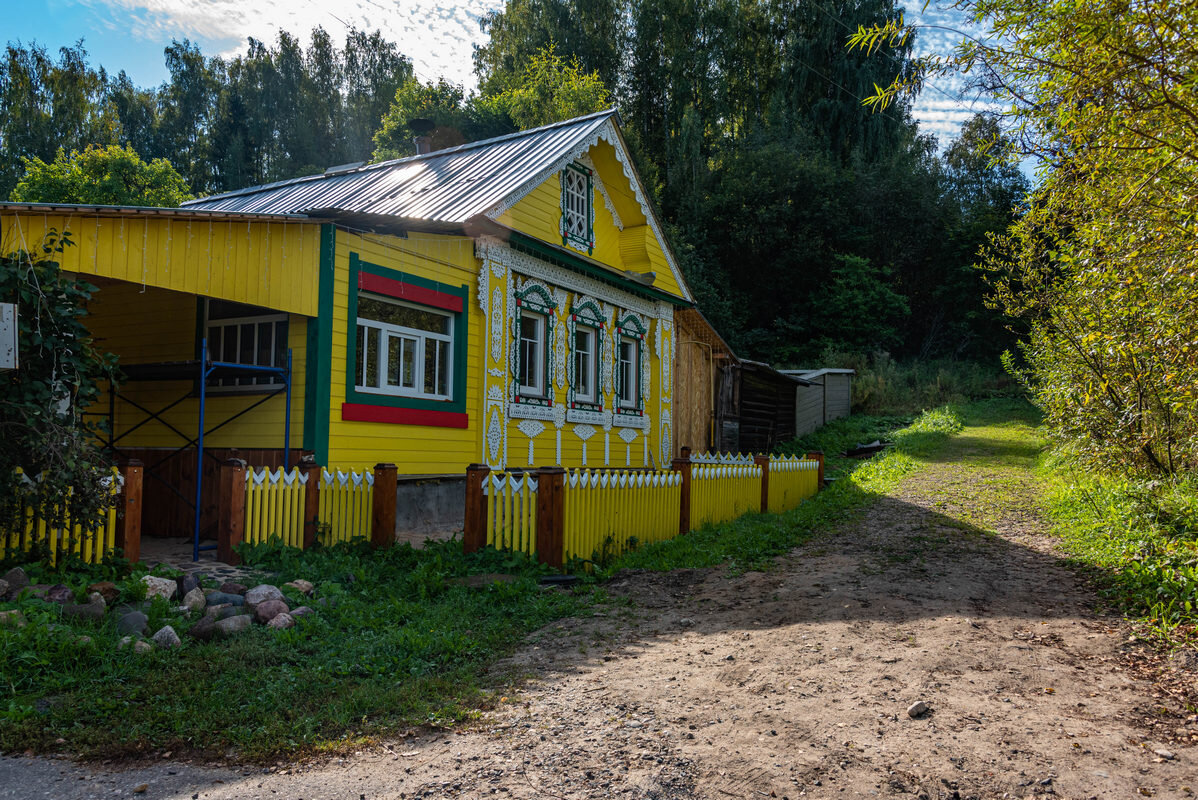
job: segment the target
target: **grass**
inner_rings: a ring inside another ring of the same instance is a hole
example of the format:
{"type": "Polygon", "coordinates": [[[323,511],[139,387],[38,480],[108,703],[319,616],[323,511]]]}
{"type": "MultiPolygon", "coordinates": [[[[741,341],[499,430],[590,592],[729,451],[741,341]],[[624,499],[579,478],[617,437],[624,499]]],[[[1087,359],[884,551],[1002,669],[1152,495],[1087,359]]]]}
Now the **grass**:
{"type": "Polygon", "coordinates": [[[1121,477],[1097,475],[1080,469],[1060,454],[1046,458],[1040,470],[1048,486],[1047,506],[1056,532],[1075,563],[1085,568],[1098,586],[1105,601],[1136,624],[1141,633],[1167,648],[1198,645],[1198,484],[1193,479],[1167,483],[1152,483],[1121,477]]]}
{"type": "MultiPolygon", "coordinates": [[[[538,586],[541,568],[522,559],[492,552],[465,556],[455,540],[418,551],[403,545],[380,553],[361,546],[341,546],[302,553],[271,549],[256,554],[260,566],[278,572],[277,585],[299,577],[313,582],[330,604],[279,633],[258,627],[233,639],[140,655],[118,648],[113,613],[99,626],[63,620],[59,606],[29,599],[18,605],[30,622],[24,628],[0,627],[0,675],[8,696],[0,707],[0,751],[65,751],[92,758],[164,751],[256,759],[339,748],[420,725],[446,725],[468,719],[492,700],[484,669],[512,650],[528,633],[556,619],[580,612],[602,597],[592,585],[570,593],[538,586]],[[455,577],[504,571],[517,579],[475,588],[457,584],[455,577]]],[[[164,601],[151,614],[152,626],[168,619],[164,601]]]]}

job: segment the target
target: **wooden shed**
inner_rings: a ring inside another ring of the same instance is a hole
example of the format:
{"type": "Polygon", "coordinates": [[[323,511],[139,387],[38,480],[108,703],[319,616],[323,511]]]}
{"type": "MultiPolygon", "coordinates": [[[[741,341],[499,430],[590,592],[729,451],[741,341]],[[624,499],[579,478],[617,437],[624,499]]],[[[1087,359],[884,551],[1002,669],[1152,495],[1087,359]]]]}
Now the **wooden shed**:
{"type": "Polygon", "coordinates": [[[855,371],[851,369],[829,369],[812,370],[784,370],[785,374],[801,379],[809,385],[797,388],[795,410],[795,430],[797,436],[805,435],[835,419],[849,416],[851,411],[851,381],[855,371]]]}
{"type": "Polygon", "coordinates": [[[677,340],[674,380],[675,441],[677,448],[688,447],[696,453],[710,450],[720,439],[717,429],[717,416],[715,412],[723,383],[723,372],[739,362],[731,349],[697,308],[675,310],[675,320],[677,340]]]}

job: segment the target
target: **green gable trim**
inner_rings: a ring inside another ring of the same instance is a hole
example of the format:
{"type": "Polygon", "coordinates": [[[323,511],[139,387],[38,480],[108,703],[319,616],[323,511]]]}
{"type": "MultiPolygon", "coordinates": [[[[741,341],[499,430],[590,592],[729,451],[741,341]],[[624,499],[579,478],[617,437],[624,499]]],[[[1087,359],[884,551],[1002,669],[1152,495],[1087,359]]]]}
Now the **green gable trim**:
{"type": "Polygon", "coordinates": [[[548,244],[541,240],[516,231],[510,231],[508,244],[511,248],[548,262],[573,270],[607,283],[631,294],[650,299],[663,301],[678,307],[691,307],[694,303],[660,290],[623,277],[595,263],[548,244]]]}
{"type": "Polygon", "coordinates": [[[317,464],[327,464],[331,398],[332,332],[334,301],[335,255],[335,225],[323,224],[320,230],[318,316],[307,321],[307,369],[305,386],[303,448],[314,453],[317,464]]]}
{"type": "Polygon", "coordinates": [[[454,286],[360,260],[359,254],[351,252],[349,258],[348,314],[347,319],[346,402],[352,404],[456,413],[466,413],[469,303],[470,290],[468,285],[454,286]],[[356,387],[356,333],[359,276],[362,273],[390,279],[457,297],[462,300],[462,311],[454,314],[452,395],[454,399],[448,401],[396,396],[370,392],[359,392],[356,387]]]}

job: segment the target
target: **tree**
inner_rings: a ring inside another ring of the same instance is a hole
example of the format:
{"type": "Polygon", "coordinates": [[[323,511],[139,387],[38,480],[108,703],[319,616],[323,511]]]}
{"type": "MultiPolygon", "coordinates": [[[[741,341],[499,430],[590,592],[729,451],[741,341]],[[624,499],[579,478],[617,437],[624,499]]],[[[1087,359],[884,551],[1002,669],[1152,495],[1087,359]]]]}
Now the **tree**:
{"type": "Polygon", "coordinates": [[[12,192],[11,199],[18,202],[76,203],[105,205],[175,207],[192,197],[182,176],[164,159],[155,159],[147,164],[130,148],[111,145],[107,147],[92,147],[82,151],[73,151],[68,155],[61,149],[52,162],[47,163],[38,158],[25,159],[25,173],[12,192]]]}
{"type": "Polygon", "coordinates": [[[520,130],[536,127],[602,110],[611,106],[610,93],[596,70],[586,73],[577,57],[566,59],[559,56],[552,44],[533,54],[512,84],[500,93],[481,98],[478,103],[481,110],[491,110],[495,116],[505,116],[520,130]]]}
{"type": "Polygon", "coordinates": [[[72,243],[65,234],[51,233],[35,252],[19,250],[0,256],[0,302],[17,303],[20,368],[0,377],[0,520],[15,521],[27,506],[37,507],[51,525],[60,525],[69,514],[71,522],[85,524],[96,520],[113,503],[108,465],[99,448],[99,431],[86,423],[82,411],[98,401],[101,384],[119,378],[115,358],[98,350],[81,320],[87,303],[96,287],[63,274],[54,258],[72,243]]]}
{"type": "MultiPolygon", "coordinates": [[[[1027,0],[963,0],[958,4],[987,28],[986,35],[966,41],[952,53],[923,60],[914,74],[896,81],[869,100],[878,108],[916,89],[931,73],[966,71],[1008,108],[1005,119],[1017,138],[1018,152],[1037,161],[1041,183],[1030,199],[1028,212],[991,251],[987,264],[994,287],[994,305],[1023,319],[1031,330],[1022,352],[1026,360],[1025,378],[1055,437],[1088,464],[1167,477],[1198,468],[1198,370],[1198,288],[1192,279],[1198,240],[1193,196],[1198,183],[1198,87],[1193,70],[1198,51],[1191,32],[1198,28],[1198,5],[1157,0],[1131,4],[1122,0],[1048,5],[1027,0]]],[[[852,44],[868,51],[903,42],[911,31],[898,19],[857,32],[852,44]]]]}

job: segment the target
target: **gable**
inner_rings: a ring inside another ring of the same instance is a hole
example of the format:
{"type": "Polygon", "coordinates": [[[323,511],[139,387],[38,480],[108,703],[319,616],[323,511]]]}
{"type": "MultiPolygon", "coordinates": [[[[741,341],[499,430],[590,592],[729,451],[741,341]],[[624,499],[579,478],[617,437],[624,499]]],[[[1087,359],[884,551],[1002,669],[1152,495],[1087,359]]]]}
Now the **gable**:
{"type": "Polygon", "coordinates": [[[655,274],[654,288],[689,301],[692,297],[666,241],[613,122],[609,121],[591,138],[561,158],[488,213],[488,217],[503,225],[551,244],[562,245],[615,270],[655,274]],[[563,240],[563,173],[572,165],[579,165],[590,172],[591,229],[593,248],[563,240]]]}

